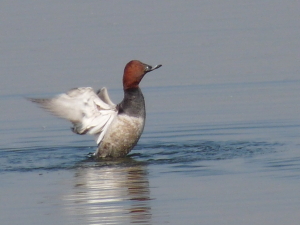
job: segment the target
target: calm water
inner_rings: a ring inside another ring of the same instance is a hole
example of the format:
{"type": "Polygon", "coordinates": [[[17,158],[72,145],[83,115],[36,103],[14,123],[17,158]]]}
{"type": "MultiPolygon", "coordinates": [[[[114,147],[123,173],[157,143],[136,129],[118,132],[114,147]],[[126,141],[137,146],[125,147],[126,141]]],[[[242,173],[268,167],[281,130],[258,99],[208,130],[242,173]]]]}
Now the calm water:
{"type": "Polygon", "coordinates": [[[300,219],[300,140],[300,77],[300,19],[297,1],[252,1],[248,3],[236,0],[225,1],[192,1],[188,3],[180,1],[165,2],[159,1],[144,2],[132,1],[76,2],[72,1],[56,2],[15,1],[1,4],[0,69],[2,80],[0,84],[0,212],[1,224],[232,224],[298,224],[300,219]],[[27,101],[24,97],[42,97],[51,96],[79,86],[91,86],[96,89],[106,86],[115,104],[123,98],[121,79],[124,65],[132,59],[137,59],[150,64],[163,64],[162,68],[146,76],[141,85],[147,104],[147,118],[145,130],[138,144],[128,157],[120,160],[93,160],[88,156],[96,147],[92,137],[75,135],[70,131],[68,122],[52,117],[27,101]]]}

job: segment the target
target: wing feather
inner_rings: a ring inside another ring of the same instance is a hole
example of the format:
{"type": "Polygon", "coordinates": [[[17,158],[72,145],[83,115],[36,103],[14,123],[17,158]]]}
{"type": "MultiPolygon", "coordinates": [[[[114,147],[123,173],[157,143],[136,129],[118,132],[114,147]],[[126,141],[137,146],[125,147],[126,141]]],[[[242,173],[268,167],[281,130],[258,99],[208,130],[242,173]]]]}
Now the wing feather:
{"type": "Polygon", "coordinates": [[[114,106],[115,105],[110,99],[106,88],[104,86],[102,89],[98,90],[97,94],[101,100],[102,100],[106,103],[111,106],[114,106]]]}
{"type": "Polygon", "coordinates": [[[30,100],[56,116],[66,119],[72,122],[74,126],[72,129],[75,133],[79,134],[83,134],[88,133],[94,135],[96,140],[97,144],[99,144],[103,138],[106,131],[113,120],[117,114],[116,105],[112,103],[108,96],[106,87],[104,93],[105,100],[101,99],[94,91],[91,87],[86,87],[84,88],[77,88],[73,89],[68,92],[49,99],[28,99],[30,100]]]}

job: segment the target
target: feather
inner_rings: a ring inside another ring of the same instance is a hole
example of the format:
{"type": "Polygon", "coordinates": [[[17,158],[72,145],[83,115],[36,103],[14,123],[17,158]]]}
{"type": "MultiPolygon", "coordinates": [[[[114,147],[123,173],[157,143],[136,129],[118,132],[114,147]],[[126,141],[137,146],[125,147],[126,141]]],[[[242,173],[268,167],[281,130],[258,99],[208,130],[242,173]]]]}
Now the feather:
{"type": "Polygon", "coordinates": [[[97,144],[99,144],[103,138],[107,129],[117,114],[116,106],[110,99],[107,93],[106,88],[100,90],[100,96],[95,93],[93,89],[89,87],[83,88],[77,88],[73,89],[68,92],[49,99],[36,99],[32,98],[28,100],[38,104],[39,106],[57,116],[70,121],[74,125],[72,129],[74,133],[80,134],[84,134],[88,133],[95,136],[97,144]]]}

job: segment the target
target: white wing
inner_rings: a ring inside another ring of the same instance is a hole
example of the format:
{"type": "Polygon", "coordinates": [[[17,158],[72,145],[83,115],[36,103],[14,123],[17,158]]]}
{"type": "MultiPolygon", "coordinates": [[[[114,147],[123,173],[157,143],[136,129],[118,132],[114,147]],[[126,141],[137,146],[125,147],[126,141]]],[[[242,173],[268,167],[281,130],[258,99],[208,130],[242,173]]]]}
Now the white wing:
{"type": "Polygon", "coordinates": [[[61,94],[51,99],[30,99],[31,101],[39,104],[43,108],[57,116],[68,120],[72,122],[74,126],[72,129],[74,133],[80,134],[84,134],[88,133],[94,135],[96,140],[97,144],[99,144],[103,138],[106,131],[113,120],[117,114],[116,105],[112,103],[108,96],[106,88],[101,89],[101,91],[97,95],[92,88],[88,87],[80,88],[73,89],[65,94],[61,94]]]}
{"type": "Polygon", "coordinates": [[[98,90],[97,94],[99,98],[109,105],[113,107],[115,107],[115,105],[110,99],[108,95],[107,89],[104,87],[102,89],[98,90]]]}

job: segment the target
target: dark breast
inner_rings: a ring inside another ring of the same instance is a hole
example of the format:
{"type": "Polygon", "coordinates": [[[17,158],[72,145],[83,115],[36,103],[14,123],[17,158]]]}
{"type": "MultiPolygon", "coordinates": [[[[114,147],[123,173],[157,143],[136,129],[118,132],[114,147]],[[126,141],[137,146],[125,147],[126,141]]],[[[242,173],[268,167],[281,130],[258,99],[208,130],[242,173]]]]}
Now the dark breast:
{"type": "Polygon", "coordinates": [[[146,117],[145,106],[144,96],[143,95],[140,88],[131,88],[133,89],[128,89],[124,91],[124,98],[122,102],[118,105],[119,114],[126,114],[126,115],[135,117],[144,118],[146,117]]]}

